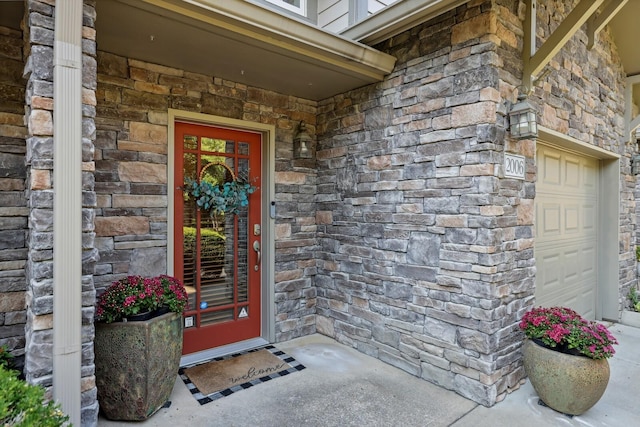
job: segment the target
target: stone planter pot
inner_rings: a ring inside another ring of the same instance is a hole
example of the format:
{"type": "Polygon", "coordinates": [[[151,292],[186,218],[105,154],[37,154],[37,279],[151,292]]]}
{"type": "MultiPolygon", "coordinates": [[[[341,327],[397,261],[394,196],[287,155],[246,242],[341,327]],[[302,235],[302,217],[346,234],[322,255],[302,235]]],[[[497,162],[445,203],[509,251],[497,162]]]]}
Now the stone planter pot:
{"type": "Polygon", "coordinates": [[[168,401],[177,377],[182,350],[183,333],[181,315],[171,312],[145,321],[102,323],[96,323],[96,334],[94,342],[95,354],[96,380],[100,408],[106,417],[113,420],[143,420],[150,417],[168,401]]]}
{"type": "Polygon", "coordinates": [[[596,360],[586,357],[566,354],[546,348],[528,339],[524,343],[522,351],[524,367],[534,389],[544,404],[561,413],[572,415],[580,415],[596,404],[603,394],[608,383],[610,374],[609,365],[606,359],[596,360]]]}

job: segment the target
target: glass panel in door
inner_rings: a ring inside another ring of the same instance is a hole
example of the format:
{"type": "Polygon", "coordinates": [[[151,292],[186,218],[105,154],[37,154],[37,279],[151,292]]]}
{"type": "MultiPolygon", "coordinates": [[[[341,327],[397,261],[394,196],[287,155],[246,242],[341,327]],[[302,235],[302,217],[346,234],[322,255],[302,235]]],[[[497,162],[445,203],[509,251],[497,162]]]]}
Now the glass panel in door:
{"type": "Polygon", "coordinates": [[[193,124],[176,123],[176,182],[184,182],[183,187],[176,189],[175,218],[176,223],[175,230],[174,271],[184,282],[189,294],[189,308],[185,315],[184,354],[191,353],[260,336],[260,192],[261,136],[254,133],[193,124]],[[235,179],[246,180],[258,189],[249,196],[249,206],[239,208],[237,213],[206,211],[198,208],[195,197],[184,190],[189,180],[205,181],[216,187],[235,179]]]}

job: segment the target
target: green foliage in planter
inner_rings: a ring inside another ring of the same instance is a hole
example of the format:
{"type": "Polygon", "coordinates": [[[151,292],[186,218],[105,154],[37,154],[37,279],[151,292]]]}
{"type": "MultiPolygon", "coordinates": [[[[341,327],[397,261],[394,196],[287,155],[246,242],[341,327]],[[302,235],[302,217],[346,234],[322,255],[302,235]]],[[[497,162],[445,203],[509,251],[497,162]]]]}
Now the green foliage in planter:
{"type": "Polygon", "coordinates": [[[36,385],[31,385],[17,378],[19,372],[6,369],[3,365],[0,365],[0,425],[7,427],[29,427],[33,426],[44,427],[58,427],[63,425],[69,419],[60,409],[59,405],[52,402],[44,403],[44,389],[36,385]]]}
{"type": "Polygon", "coordinates": [[[638,292],[635,287],[631,287],[630,291],[628,296],[631,301],[632,307],[636,312],[640,312],[640,294],[638,294],[638,292]]]}
{"type": "Polygon", "coordinates": [[[637,261],[640,261],[640,246],[637,246],[636,249],[636,257],[637,261]]]}

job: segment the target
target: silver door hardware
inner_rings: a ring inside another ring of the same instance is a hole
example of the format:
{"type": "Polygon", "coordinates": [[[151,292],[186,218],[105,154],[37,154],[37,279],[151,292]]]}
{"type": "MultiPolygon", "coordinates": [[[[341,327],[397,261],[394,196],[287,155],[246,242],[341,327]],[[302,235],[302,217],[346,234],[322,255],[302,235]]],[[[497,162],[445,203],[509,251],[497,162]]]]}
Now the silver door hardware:
{"type": "Polygon", "coordinates": [[[254,270],[257,271],[259,270],[259,267],[261,259],[260,243],[257,239],[253,244],[253,248],[257,255],[256,265],[254,266],[254,270]]]}

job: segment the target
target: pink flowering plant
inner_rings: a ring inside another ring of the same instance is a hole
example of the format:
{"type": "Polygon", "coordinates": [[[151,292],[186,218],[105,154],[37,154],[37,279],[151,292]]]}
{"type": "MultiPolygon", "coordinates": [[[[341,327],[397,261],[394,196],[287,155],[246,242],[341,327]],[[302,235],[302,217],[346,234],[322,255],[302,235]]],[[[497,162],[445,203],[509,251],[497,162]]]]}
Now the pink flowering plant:
{"type": "Polygon", "coordinates": [[[170,311],[180,313],[184,311],[188,303],[188,296],[183,283],[174,277],[166,275],[161,275],[154,279],[160,280],[163,290],[163,297],[162,304],[168,307],[170,311]]]}
{"type": "Polygon", "coordinates": [[[149,278],[138,276],[130,276],[114,282],[98,298],[96,310],[96,320],[108,323],[119,321],[130,316],[150,312],[154,312],[166,305],[170,311],[182,313],[187,303],[187,295],[183,285],[178,279],[165,275],[149,278]]]}
{"type": "Polygon", "coordinates": [[[593,321],[589,321],[583,318],[575,311],[565,307],[555,307],[549,308],[537,307],[527,312],[523,317],[519,325],[524,332],[526,337],[538,342],[549,348],[566,353],[582,355],[594,359],[602,359],[611,357],[615,352],[613,345],[618,343],[616,339],[604,325],[593,321]]]}
{"type": "Polygon", "coordinates": [[[605,359],[612,356],[615,352],[613,345],[619,343],[605,326],[599,323],[587,320],[569,308],[563,307],[553,307],[549,308],[537,307],[526,313],[520,322],[520,327],[528,338],[543,344],[544,346],[564,353],[577,354],[595,359],[605,359]]]}

